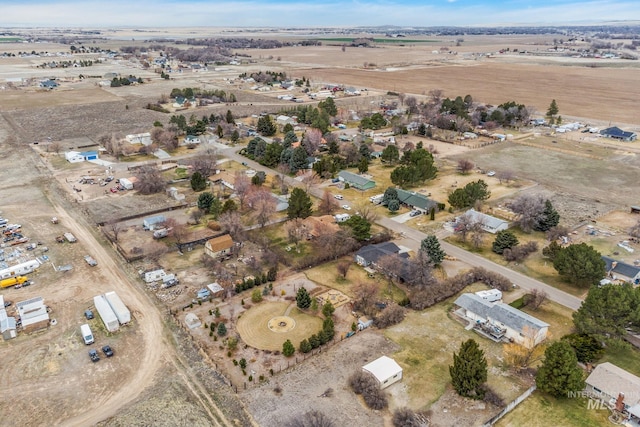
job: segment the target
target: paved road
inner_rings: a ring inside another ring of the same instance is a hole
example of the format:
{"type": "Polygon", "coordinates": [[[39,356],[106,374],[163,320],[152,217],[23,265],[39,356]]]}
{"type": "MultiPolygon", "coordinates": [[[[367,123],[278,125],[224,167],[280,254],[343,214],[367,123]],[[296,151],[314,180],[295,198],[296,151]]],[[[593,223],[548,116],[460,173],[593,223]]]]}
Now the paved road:
{"type": "MultiPolygon", "coordinates": [[[[482,267],[486,269],[503,275],[524,290],[540,289],[546,292],[550,300],[576,311],[582,303],[581,299],[537,280],[503,266],[444,241],[440,240],[441,247],[447,254],[471,266],[482,267]]],[[[420,231],[386,217],[378,218],[377,223],[388,229],[403,234],[408,238],[415,242],[414,250],[418,249],[420,242],[428,235],[420,231]]],[[[239,148],[230,148],[220,152],[221,155],[241,163],[244,162],[253,169],[267,173],[274,173],[271,169],[265,167],[238,154],[239,148]]],[[[321,199],[324,190],[316,187],[311,189],[310,194],[321,199]]],[[[288,178],[288,184],[293,185],[301,185],[298,181],[288,178]]]]}

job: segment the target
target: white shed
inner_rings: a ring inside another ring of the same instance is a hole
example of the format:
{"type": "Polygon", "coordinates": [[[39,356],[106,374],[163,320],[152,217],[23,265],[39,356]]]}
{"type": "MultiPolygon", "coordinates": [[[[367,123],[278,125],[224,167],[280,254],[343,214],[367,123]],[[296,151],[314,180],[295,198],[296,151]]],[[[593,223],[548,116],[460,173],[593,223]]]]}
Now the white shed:
{"type": "Polygon", "coordinates": [[[393,359],[386,356],[383,356],[362,367],[363,371],[367,372],[373,375],[379,383],[380,388],[385,388],[396,382],[400,381],[402,378],[402,368],[393,359]]]}

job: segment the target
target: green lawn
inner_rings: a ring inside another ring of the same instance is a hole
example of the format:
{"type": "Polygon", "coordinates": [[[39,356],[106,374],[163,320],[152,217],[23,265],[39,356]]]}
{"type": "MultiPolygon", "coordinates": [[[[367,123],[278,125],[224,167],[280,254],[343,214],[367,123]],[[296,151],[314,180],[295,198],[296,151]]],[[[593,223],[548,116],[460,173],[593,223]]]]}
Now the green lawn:
{"type": "Polygon", "coordinates": [[[587,399],[578,398],[564,399],[557,399],[538,391],[537,391],[498,422],[495,426],[504,427],[535,427],[564,426],[587,427],[612,425],[608,420],[609,410],[587,409],[587,399]]]}
{"type": "Polygon", "coordinates": [[[640,351],[634,347],[627,347],[629,348],[613,349],[607,349],[603,357],[597,362],[600,363],[609,362],[637,376],[640,376],[640,351]]]}

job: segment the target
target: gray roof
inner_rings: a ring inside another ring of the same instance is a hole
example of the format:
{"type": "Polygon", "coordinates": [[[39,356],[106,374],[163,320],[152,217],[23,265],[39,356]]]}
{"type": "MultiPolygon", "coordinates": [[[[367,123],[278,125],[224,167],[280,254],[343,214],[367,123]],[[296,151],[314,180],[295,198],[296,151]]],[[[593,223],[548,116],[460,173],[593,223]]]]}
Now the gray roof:
{"type": "Polygon", "coordinates": [[[360,256],[362,258],[368,263],[374,263],[380,258],[386,255],[392,255],[399,254],[400,249],[395,243],[391,242],[386,242],[378,244],[363,246],[356,254],[356,256],[360,256]]]}
{"type": "Polygon", "coordinates": [[[639,267],[621,262],[609,257],[603,256],[601,257],[605,262],[605,268],[607,272],[612,272],[628,278],[633,279],[640,273],[640,267],[639,267]],[[612,268],[614,262],[616,262],[615,266],[612,268]]]}
{"type": "Polygon", "coordinates": [[[423,209],[428,211],[433,208],[437,208],[437,204],[436,202],[421,194],[400,189],[396,189],[399,201],[404,204],[423,209]]]}
{"type": "Polygon", "coordinates": [[[473,209],[469,209],[463,216],[469,216],[474,222],[478,222],[487,227],[494,229],[496,229],[505,224],[508,225],[508,222],[498,218],[476,211],[473,209]]]}
{"type": "Polygon", "coordinates": [[[455,304],[484,318],[499,322],[512,329],[518,331],[522,331],[526,327],[530,328],[534,330],[538,330],[549,326],[550,325],[515,308],[501,302],[495,303],[490,303],[474,293],[464,293],[455,302],[455,304]]]}
{"type": "Polygon", "coordinates": [[[608,362],[604,362],[596,366],[586,380],[586,384],[596,388],[607,395],[613,398],[617,397],[619,393],[624,393],[625,399],[625,403],[631,406],[640,401],[640,378],[608,362]]]}
{"type": "Polygon", "coordinates": [[[376,186],[374,181],[356,174],[346,171],[339,171],[338,177],[353,186],[357,188],[364,188],[368,186],[376,186]]]}

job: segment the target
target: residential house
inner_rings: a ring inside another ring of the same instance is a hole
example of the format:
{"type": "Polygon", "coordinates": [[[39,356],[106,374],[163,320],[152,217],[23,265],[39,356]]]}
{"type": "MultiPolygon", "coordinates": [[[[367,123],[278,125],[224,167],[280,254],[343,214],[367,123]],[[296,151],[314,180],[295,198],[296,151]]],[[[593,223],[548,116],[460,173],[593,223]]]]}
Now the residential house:
{"type": "Polygon", "coordinates": [[[509,305],[501,302],[492,303],[480,296],[473,293],[464,293],[458,297],[454,303],[459,308],[454,312],[461,317],[475,324],[477,332],[496,341],[509,340],[529,347],[540,343],[547,337],[549,324],[548,324],[509,305]]]}
{"type": "Polygon", "coordinates": [[[143,219],[142,226],[143,224],[143,229],[148,230],[152,230],[162,224],[166,221],[166,217],[163,215],[159,215],[155,216],[149,217],[143,219]]]}
{"type": "Polygon", "coordinates": [[[213,238],[209,240],[205,243],[205,254],[213,258],[216,258],[230,254],[232,250],[234,244],[233,240],[229,234],[224,234],[224,235],[213,238]]]}
{"type": "Polygon", "coordinates": [[[58,87],[60,85],[55,81],[50,79],[48,80],[41,81],[39,85],[41,88],[50,89],[50,90],[58,87]]]}
{"type": "Polygon", "coordinates": [[[223,171],[209,177],[209,181],[215,184],[219,184],[222,187],[228,188],[232,191],[236,190],[234,185],[235,181],[235,174],[225,171],[223,171]]]}
{"type": "Polygon", "coordinates": [[[151,134],[148,132],[145,133],[133,134],[126,135],[125,138],[130,144],[141,144],[145,146],[151,145],[152,143],[151,134]]]}
{"type": "Polygon", "coordinates": [[[286,126],[284,125],[290,124],[294,127],[297,123],[295,119],[291,117],[284,115],[281,115],[277,116],[276,121],[277,125],[282,126],[286,126]]]}
{"type": "Polygon", "coordinates": [[[640,267],[615,260],[612,258],[606,256],[602,256],[602,258],[605,262],[605,268],[607,273],[607,277],[615,280],[619,280],[632,283],[632,284],[636,285],[640,284],[640,267]]]}
{"type": "Polygon", "coordinates": [[[617,127],[610,127],[600,131],[600,135],[608,138],[617,139],[622,141],[631,142],[637,140],[637,134],[632,132],[624,131],[617,127]]]}
{"type": "Polygon", "coordinates": [[[28,300],[16,303],[16,308],[18,312],[23,330],[29,332],[48,327],[49,323],[49,315],[46,306],[42,297],[37,297],[28,300]]]}
{"type": "Polygon", "coordinates": [[[487,232],[492,234],[496,234],[500,231],[508,229],[509,225],[507,221],[476,211],[473,209],[469,209],[463,216],[470,218],[473,223],[479,223],[482,229],[487,232]]]}
{"type": "Polygon", "coordinates": [[[402,379],[403,370],[402,369],[395,360],[386,356],[383,356],[364,366],[363,366],[362,370],[372,375],[379,382],[381,390],[402,379]]]}
{"type": "Polygon", "coordinates": [[[437,211],[437,202],[430,199],[426,196],[416,192],[411,192],[404,190],[400,189],[396,189],[398,199],[401,204],[406,206],[411,209],[415,210],[419,210],[424,213],[427,213],[434,209],[437,211]]]}
{"type": "Polygon", "coordinates": [[[378,244],[368,245],[361,248],[355,255],[355,260],[357,264],[364,267],[375,266],[377,261],[384,256],[389,255],[396,255],[402,259],[407,259],[409,255],[408,252],[402,250],[399,246],[392,242],[384,242],[378,244]]]}
{"type": "Polygon", "coordinates": [[[635,423],[626,425],[636,425],[640,424],[640,378],[616,366],[609,362],[598,364],[585,381],[586,385],[585,390],[589,395],[602,401],[612,407],[614,407],[624,414],[625,414],[635,423]]]}
{"type": "Polygon", "coordinates": [[[208,284],[207,287],[210,292],[211,292],[211,296],[214,298],[223,296],[225,290],[219,283],[215,282],[214,283],[208,284]]]}
{"type": "Polygon", "coordinates": [[[65,152],[65,158],[68,162],[73,163],[83,162],[86,161],[97,160],[99,156],[97,151],[88,151],[82,152],[74,151],[65,152]]]}
{"type": "Polygon", "coordinates": [[[343,182],[349,184],[350,186],[363,191],[369,190],[375,187],[375,183],[374,181],[359,175],[346,171],[340,171],[338,175],[338,179],[343,182]]]}
{"type": "Polygon", "coordinates": [[[184,145],[192,145],[199,144],[201,143],[201,139],[197,136],[193,135],[187,135],[184,140],[184,145]]]}

